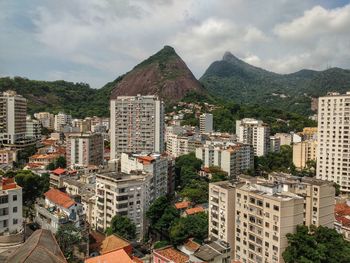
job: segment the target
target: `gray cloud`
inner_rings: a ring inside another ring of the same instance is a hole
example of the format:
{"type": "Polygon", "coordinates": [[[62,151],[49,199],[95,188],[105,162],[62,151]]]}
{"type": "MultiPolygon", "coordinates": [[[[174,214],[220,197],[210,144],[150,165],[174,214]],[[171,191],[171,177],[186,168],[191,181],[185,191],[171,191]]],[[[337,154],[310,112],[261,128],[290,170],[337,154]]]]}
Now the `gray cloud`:
{"type": "Polygon", "coordinates": [[[3,62],[0,66],[0,75],[23,75],[38,79],[54,79],[61,78],[73,81],[86,81],[94,87],[100,87],[105,83],[130,70],[133,66],[168,44],[174,47],[193,71],[197,77],[201,76],[210,63],[221,58],[225,51],[229,50],[249,63],[274,71],[286,73],[298,70],[302,68],[323,69],[328,65],[350,67],[350,5],[342,6],[327,6],[318,1],[256,0],[249,1],[237,0],[127,0],[71,0],[54,1],[32,0],[17,5],[12,0],[0,1],[0,8],[6,12],[0,12],[0,58],[3,62]]]}

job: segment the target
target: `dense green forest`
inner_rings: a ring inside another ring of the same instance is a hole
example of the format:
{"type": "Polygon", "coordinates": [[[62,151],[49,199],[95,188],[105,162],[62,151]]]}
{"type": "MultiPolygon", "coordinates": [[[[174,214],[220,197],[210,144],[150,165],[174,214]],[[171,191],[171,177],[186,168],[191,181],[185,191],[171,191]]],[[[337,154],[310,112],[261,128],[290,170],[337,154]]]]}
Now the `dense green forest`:
{"type": "Polygon", "coordinates": [[[56,81],[42,81],[30,80],[25,78],[17,77],[11,78],[5,77],[0,79],[0,91],[13,90],[28,99],[28,113],[31,114],[41,111],[48,111],[54,113],[58,113],[59,111],[63,111],[72,115],[75,117],[95,116],[109,116],[109,99],[111,91],[116,84],[121,79],[119,78],[112,82],[110,82],[100,89],[92,89],[87,83],[79,83],[67,82],[62,80],[56,81]]]}
{"type": "Polygon", "coordinates": [[[324,95],[330,91],[337,91],[343,93],[349,90],[350,84],[350,70],[335,68],[331,68],[323,71],[303,70],[290,74],[277,74],[248,64],[229,53],[225,53],[223,60],[212,63],[200,79],[200,81],[211,94],[224,98],[229,98],[238,104],[259,105],[265,107],[281,109],[296,113],[307,115],[312,114],[310,106],[311,102],[311,98],[316,98],[324,95]]]}

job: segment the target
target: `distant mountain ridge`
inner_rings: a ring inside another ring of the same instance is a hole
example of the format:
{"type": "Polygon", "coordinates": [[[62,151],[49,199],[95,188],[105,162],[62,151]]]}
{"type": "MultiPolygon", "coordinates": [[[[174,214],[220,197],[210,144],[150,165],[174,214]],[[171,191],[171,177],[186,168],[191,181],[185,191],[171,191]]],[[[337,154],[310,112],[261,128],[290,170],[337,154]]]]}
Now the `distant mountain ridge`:
{"type": "Polygon", "coordinates": [[[201,83],[196,79],[183,60],[178,56],[173,48],[169,46],[166,46],[161,50],[136,66],[129,72],[125,74],[120,82],[116,83],[111,95],[111,98],[124,95],[134,96],[138,94],[145,95],[157,95],[166,102],[171,103],[177,102],[190,92],[204,93],[201,83]]]}
{"type": "Polygon", "coordinates": [[[231,99],[237,103],[265,105],[269,107],[278,108],[304,114],[312,114],[310,107],[311,98],[313,98],[325,95],[328,91],[336,91],[344,93],[350,89],[350,70],[338,68],[332,68],[322,71],[317,71],[304,69],[294,73],[288,74],[280,74],[268,71],[258,67],[253,66],[236,57],[229,52],[226,52],[221,60],[212,63],[200,79],[200,81],[207,90],[213,95],[231,99]]]}

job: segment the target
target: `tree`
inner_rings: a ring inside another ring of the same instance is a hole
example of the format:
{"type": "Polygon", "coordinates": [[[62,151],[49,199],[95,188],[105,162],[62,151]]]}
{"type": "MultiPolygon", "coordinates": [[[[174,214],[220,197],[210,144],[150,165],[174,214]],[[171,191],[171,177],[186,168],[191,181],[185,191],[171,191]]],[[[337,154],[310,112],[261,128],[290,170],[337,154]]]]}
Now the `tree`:
{"type": "Polygon", "coordinates": [[[210,180],[210,182],[214,182],[223,181],[228,179],[228,175],[227,172],[221,170],[221,168],[216,166],[211,166],[213,167],[209,167],[209,172],[211,173],[212,177],[210,180]]]}
{"type": "Polygon", "coordinates": [[[70,222],[69,224],[65,224],[60,226],[57,231],[55,236],[56,236],[57,243],[58,243],[66,259],[70,262],[73,260],[73,254],[74,246],[76,246],[80,244],[84,239],[82,235],[80,230],[72,224],[70,222]]]}
{"type": "Polygon", "coordinates": [[[194,179],[199,179],[198,172],[201,168],[202,162],[201,160],[196,158],[194,153],[190,153],[190,154],[180,156],[180,157],[176,158],[175,163],[176,183],[177,187],[181,189],[188,183],[194,179]]]}
{"type": "Polygon", "coordinates": [[[167,197],[163,196],[162,196],[158,198],[151,204],[151,205],[146,213],[146,216],[150,219],[151,223],[151,226],[156,224],[158,221],[162,216],[165,210],[169,207],[170,203],[169,199],[167,197]]]}
{"type": "Polygon", "coordinates": [[[111,222],[111,226],[106,229],[106,234],[109,235],[116,234],[124,238],[129,240],[133,240],[136,236],[136,226],[128,217],[117,215],[113,217],[111,222]]]}
{"type": "Polygon", "coordinates": [[[335,195],[338,196],[341,194],[340,185],[334,182],[333,185],[335,189],[335,195]]]}
{"type": "Polygon", "coordinates": [[[163,233],[168,233],[170,227],[174,221],[178,218],[179,218],[180,214],[178,210],[172,206],[168,206],[164,211],[160,218],[155,225],[155,229],[157,229],[160,233],[165,234],[163,233]]]}
{"type": "Polygon", "coordinates": [[[191,237],[202,241],[207,238],[208,234],[208,215],[203,212],[197,214],[185,217],[182,217],[178,219],[172,224],[169,235],[170,235],[171,242],[175,245],[181,244],[186,240],[191,237]]]}
{"type": "Polygon", "coordinates": [[[344,240],[342,235],[336,232],[336,230],[321,226],[317,227],[313,226],[310,227],[299,225],[295,234],[287,234],[288,246],[282,254],[286,263],[304,262],[327,263],[350,262],[350,243],[344,240]]]}
{"type": "Polygon", "coordinates": [[[162,240],[164,241],[158,241],[155,243],[153,248],[156,249],[158,249],[169,245],[169,243],[170,242],[166,241],[162,240]]]}
{"type": "Polygon", "coordinates": [[[193,180],[188,183],[180,193],[181,197],[189,199],[192,202],[196,204],[209,202],[208,201],[208,182],[201,180],[193,180]]]}
{"type": "Polygon", "coordinates": [[[61,156],[58,159],[53,162],[49,163],[46,168],[47,170],[51,170],[51,171],[56,169],[59,168],[66,168],[67,164],[65,157],[61,156]]]}
{"type": "Polygon", "coordinates": [[[43,193],[47,191],[49,187],[49,175],[40,176],[31,172],[32,171],[23,170],[19,170],[15,176],[15,180],[18,185],[22,187],[22,189],[23,201],[26,206],[30,206],[35,202],[36,198],[40,197],[44,194],[43,193]]]}

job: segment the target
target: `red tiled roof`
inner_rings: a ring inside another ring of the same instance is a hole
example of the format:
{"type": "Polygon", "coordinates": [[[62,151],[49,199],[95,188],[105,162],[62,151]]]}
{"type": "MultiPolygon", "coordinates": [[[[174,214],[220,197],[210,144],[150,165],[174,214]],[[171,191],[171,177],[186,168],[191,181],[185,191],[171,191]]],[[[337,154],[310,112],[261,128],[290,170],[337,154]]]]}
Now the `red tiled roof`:
{"type": "Polygon", "coordinates": [[[191,203],[188,201],[185,201],[181,202],[175,203],[175,208],[178,209],[182,209],[187,208],[189,207],[191,203]]]}
{"type": "Polygon", "coordinates": [[[47,199],[56,204],[65,208],[68,208],[75,204],[75,201],[69,197],[69,195],[60,191],[57,189],[52,188],[44,194],[47,199]]]}
{"type": "Polygon", "coordinates": [[[188,209],[184,212],[188,215],[192,215],[198,213],[203,212],[205,211],[203,207],[195,207],[193,208],[188,209]]]}
{"type": "Polygon", "coordinates": [[[350,219],[347,218],[343,216],[335,216],[336,221],[340,223],[344,226],[350,226],[350,219]]]}
{"type": "Polygon", "coordinates": [[[141,162],[145,164],[146,163],[150,163],[155,160],[155,158],[150,156],[140,156],[136,158],[141,162]]]}
{"type": "Polygon", "coordinates": [[[100,262],[107,263],[113,263],[117,262],[126,263],[132,263],[134,262],[126,252],[122,249],[114,251],[113,251],[99,256],[87,259],[83,262],[88,263],[102,263],[100,262]]]}
{"type": "Polygon", "coordinates": [[[189,256],[188,256],[182,252],[177,250],[172,247],[167,247],[156,250],[153,252],[157,255],[159,255],[164,258],[175,263],[187,263],[189,260],[189,256]]]}
{"type": "Polygon", "coordinates": [[[17,185],[14,180],[14,178],[9,178],[3,177],[1,183],[2,187],[2,191],[3,190],[13,189],[17,187],[17,185]]]}
{"type": "Polygon", "coordinates": [[[349,206],[345,203],[339,203],[341,204],[336,204],[335,207],[334,211],[336,215],[341,216],[349,215],[350,217],[350,206],[349,206]]]}
{"type": "Polygon", "coordinates": [[[54,170],[51,172],[57,175],[60,175],[65,173],[66,171],[66,170],[62,168],[58,168],[54,170]]]}

